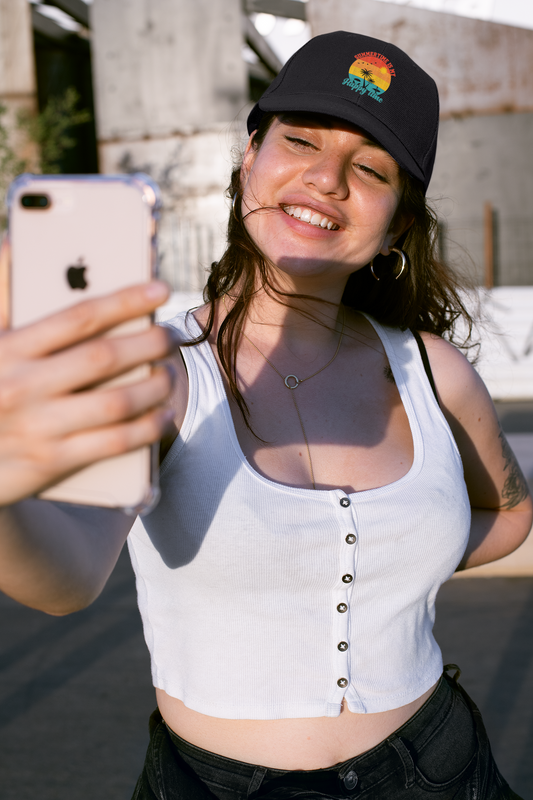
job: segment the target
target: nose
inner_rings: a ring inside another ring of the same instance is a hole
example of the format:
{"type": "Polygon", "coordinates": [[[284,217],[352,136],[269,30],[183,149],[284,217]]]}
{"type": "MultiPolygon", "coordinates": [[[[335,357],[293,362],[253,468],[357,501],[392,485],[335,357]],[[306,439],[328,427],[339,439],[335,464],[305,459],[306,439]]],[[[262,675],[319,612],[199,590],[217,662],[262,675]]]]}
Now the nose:
{"type": "Polygon", "coordinates": [[[338,199],[346,199],[349,193],[349,189],[346,172],[346,165],[345,160],[341,154],[336,154],[330,151],[315,158],[305,171],[303,176],[303,180],[306,185],[312,186],[322,194],[332,196],[338,199]]]}

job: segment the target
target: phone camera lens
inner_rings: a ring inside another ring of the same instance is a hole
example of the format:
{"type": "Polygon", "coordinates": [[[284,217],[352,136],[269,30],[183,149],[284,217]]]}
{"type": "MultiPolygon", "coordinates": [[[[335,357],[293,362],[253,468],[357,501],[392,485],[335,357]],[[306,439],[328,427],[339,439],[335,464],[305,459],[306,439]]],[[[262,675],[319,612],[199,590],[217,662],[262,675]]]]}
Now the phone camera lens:
{"type": "Polygon", "coordinates": [[[21,204],[24,208],[41,210],[50,207],[51,203],[49,196],[44,194],[26,194],[21,197],[21,204]]]}

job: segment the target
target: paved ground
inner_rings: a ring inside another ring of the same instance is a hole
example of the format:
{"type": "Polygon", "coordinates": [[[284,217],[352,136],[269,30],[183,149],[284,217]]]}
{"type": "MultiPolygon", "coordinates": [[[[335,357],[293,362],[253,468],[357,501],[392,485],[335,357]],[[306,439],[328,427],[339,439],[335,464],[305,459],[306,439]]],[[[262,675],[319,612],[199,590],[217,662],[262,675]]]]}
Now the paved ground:
{"type": "MultiPolygon", "coordinates": [[[[66,618],[52,618],[23,607],[0,595],[0,800],[130,800],[147,742],[147,719],[154,706],[148,659],[137,612],[132,572],[124,553],[105,591],[92,608],[66,618]]],[[[463,681],[484,714],[501,770],[524,800],[533,799],[533,578],[482,578],[453,581],[443,587],[439,596],[436,634],[446,661],[458,663],[463,668],[463,681]]],[[[533,403],[499,409],[506,428],[512,432],[533,431],[533,403]]]]}

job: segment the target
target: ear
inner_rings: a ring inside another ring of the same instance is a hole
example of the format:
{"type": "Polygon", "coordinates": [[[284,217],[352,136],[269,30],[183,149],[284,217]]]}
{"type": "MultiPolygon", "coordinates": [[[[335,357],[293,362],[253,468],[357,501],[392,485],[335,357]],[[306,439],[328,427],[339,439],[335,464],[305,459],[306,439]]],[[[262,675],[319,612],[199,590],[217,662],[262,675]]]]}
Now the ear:
{"type": "Polygon", "coordinates": [[[414,217],[410,216],[411,217],[403,217],[393,221],[380,249],[379,253],[385,256],[390,255],[391,249],[396,243],[399,238],[410,228],[414,221],[414,217]]]}
{"type": "Polygon", "coordinates": [[[253,141],[256,131],[253,131],[249,138],[245,149],[240,172],[241,188],[243,188],[247,181],[255,159],[257,152],[253,146],[253,141]]]}

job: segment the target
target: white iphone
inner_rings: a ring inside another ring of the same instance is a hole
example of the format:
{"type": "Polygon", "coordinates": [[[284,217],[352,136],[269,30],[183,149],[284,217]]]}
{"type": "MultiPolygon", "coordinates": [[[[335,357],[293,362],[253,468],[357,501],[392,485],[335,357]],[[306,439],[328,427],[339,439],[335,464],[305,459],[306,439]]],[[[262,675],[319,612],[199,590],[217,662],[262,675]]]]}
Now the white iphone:
{"type": "MultiPolygon", "coordinates": [[[[85,299],[94,298],[152,278],[156,269],[156,228],[160,204],[158,188],[146,174],[101,176],[32,175],[20,175],[11,185],[8,194],[11,265],[9,281],[9,323],[12,328],[21,327],[85,299]]],[[[90,505],[125,508],[132,513],[149,510],[157,501],[157,447],[144,447],[134,452],[101,461],[82,470],[43,492],[40,496],[45,499],[90,505]]],[[[116,327],[109,335],[143,331],[154,322],[149,316],[116,327]]],[[[133,382],[145,377],[150,366],[138,368],[110,383],[133,382]]]]}

